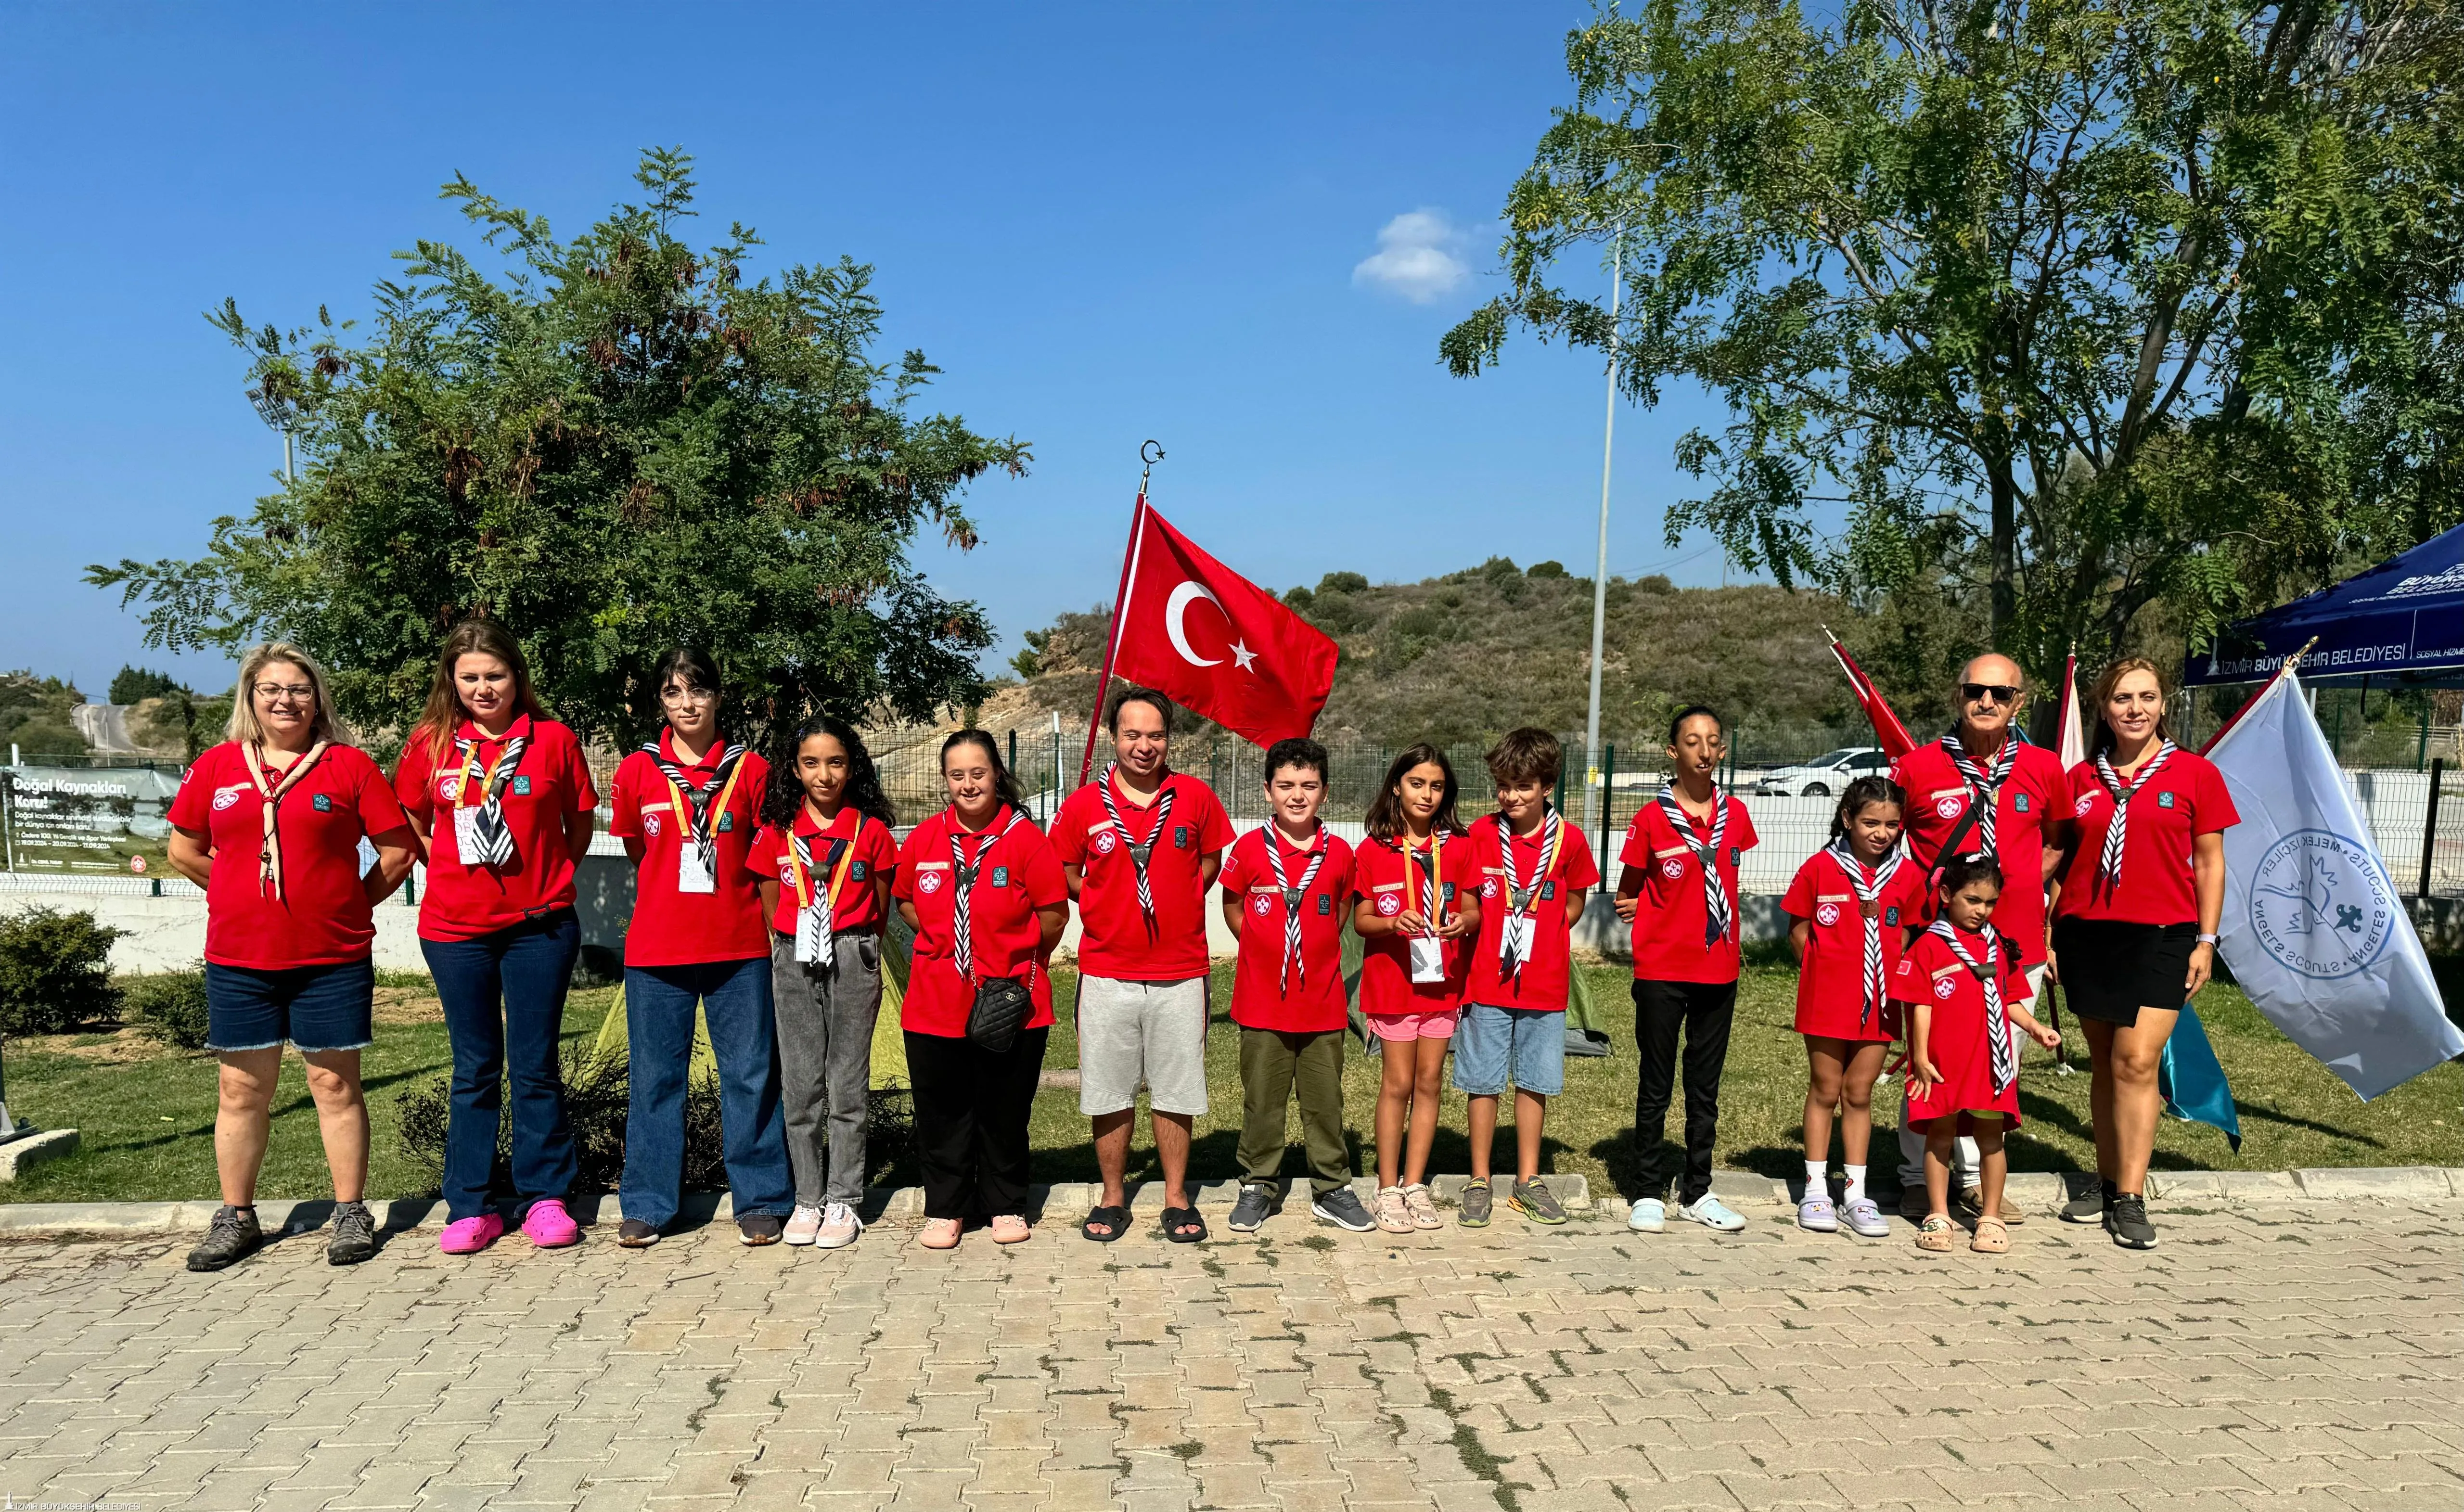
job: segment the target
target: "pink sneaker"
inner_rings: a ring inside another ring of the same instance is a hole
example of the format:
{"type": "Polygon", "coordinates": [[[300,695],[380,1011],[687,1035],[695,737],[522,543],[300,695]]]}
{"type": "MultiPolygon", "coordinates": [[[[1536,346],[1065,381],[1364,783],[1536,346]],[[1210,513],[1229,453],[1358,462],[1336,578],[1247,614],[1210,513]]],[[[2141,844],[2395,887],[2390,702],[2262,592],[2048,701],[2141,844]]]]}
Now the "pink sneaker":
{"type": "Polygon", "coordinates": [[[439,1246],[443,1254],[465,1255],[480,1252],[495,1242],[504,1233],[504,1222],[498,1215],[491,1212],[449,1223],[440,1238],[439,1246]]]}
{"type": "Polygon", "coordinates": [[[580,1238],[579,1227],[561,1199],[543,1199],[532,1204],[521,1225],[523,1234],[539,1248],[565,1247],[577,1243],[580,1238]]]}

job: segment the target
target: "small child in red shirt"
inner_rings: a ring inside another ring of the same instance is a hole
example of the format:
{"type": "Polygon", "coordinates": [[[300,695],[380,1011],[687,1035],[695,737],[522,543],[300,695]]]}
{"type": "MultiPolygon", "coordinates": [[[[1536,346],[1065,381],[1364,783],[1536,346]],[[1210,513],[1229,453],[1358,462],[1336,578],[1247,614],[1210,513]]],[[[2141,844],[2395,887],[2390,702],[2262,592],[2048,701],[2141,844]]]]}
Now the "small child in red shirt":
{"type": "Polygon", "coordinates": [[[1789,938],[1800,963],[1794,1027],[1805,1040],[1811,1076],[1804,1112],[1806,1183],[1797,1216],[1801,1229],[1836,1233],[1840,1223],[1828,1185],[1828,1154],[1836,1118],[1845,1156],[1847,1223],[1854,1234],[1871,1238],[1888,1236],[1888,1223],[1865,1190],[1872,1091],[1898,1028],[1899,1013],[1889,1000],[1889,974],[1899,963],[1908,930],[1918,922],[1925,897],[1924,872],[1901,848],[1903,791],[1887,778],[1868,775],[1850,782],[1835,817],[1832,843],[1801,866],[1781,905],[1793,920],[1789,938]]]}
{"type": "Polygon", "coordinates": [[[2008,1172],[2005,1131],[2020,1126],[2016,1083],[2018,1055],[2006,1025],[2013,1022],[2047,1050],[2059,1046],[2060,1035],[2035,1020],[2023,1005],[2030,989],[2013,946],[1990,926],[2004,883],[1999,866],[1991,856],[1970,853],[1949,862],[1939,875],[1936,922],[1913,940],[1894,975],[1893,999],[1907,1005],[1910,1043],[1908,1118],[1926,1137],[1925,1171],[1929,1214],[1920,1226],[1917,1246],[1931,1253],[1949,1250],[1956,1228],[1947,1215],[1950,1160],[1956,1137],[1972,1136],[1977,1143],[1982,1206],[1970,1248],[1981,1253],[2007,1253],[2010,1239],[1999,1211],[2008,1172]]]}

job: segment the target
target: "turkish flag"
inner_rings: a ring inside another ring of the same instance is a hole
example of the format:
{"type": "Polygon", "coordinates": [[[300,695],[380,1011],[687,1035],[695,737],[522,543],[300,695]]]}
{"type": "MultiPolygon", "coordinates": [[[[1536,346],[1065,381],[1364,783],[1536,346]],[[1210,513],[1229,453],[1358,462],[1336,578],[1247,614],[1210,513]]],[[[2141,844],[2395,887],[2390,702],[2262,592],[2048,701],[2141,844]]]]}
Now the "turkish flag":
{"type": "Polygon", "coordinates": [[[1843,671],[1850,681],[1856,697],[1874,728],[1879,745],[1888,758],[1894,761],[1915,748],[1916,743],[1888,703],[1837,638],[1832,637],[1830,646],[1843,671]]]}
{"type": "Polygon", "coordinates": [[[1337,659],[1337,645],[1258,586],[1219,563],[1141,501],[1113,626],[1113,673],[1150,688],[1263,747],[1280,738],[1309,735],[1330,693],[1337,659]]]}

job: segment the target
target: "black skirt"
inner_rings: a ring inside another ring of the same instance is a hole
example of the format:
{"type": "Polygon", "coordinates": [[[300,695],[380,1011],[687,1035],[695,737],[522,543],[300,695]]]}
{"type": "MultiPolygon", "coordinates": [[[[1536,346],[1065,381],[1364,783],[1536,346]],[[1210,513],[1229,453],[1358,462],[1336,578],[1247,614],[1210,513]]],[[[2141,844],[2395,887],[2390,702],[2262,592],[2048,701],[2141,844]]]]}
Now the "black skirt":
{"type": "Polygon", "coordinates": [[[2055,921],[2052,944],[2057,959],[2064,1004],[2076,1016],[2127,1027],[2135,1025],[2142,1007],[2176,1009],[2188,1000],[2184,989],[2198,930],[2195,922],[2164,925],[2061,917],[2055,921]]]}

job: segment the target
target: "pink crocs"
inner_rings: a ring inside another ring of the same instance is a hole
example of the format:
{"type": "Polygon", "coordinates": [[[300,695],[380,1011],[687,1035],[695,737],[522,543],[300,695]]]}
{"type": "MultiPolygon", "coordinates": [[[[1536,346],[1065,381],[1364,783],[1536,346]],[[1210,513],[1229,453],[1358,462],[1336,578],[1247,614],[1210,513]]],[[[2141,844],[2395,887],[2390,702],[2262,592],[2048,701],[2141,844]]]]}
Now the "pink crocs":
{"type": "Polygon", "coordinates": [[[439,1246],[443,1254],[465,1255],[480,1252],[495,1242],[505,1231],[501,1216],[492,1212],[449,1223],[440,1238],[439,1246]]]}
{"type": "Polygon", "coordinates": [[[533,1204],[524,1218],[521,1226],[523,1234],[539,1248],[565,1247],[578,1243],[581,1230],[561,1199],[543,1199],[533,1204]]]}

